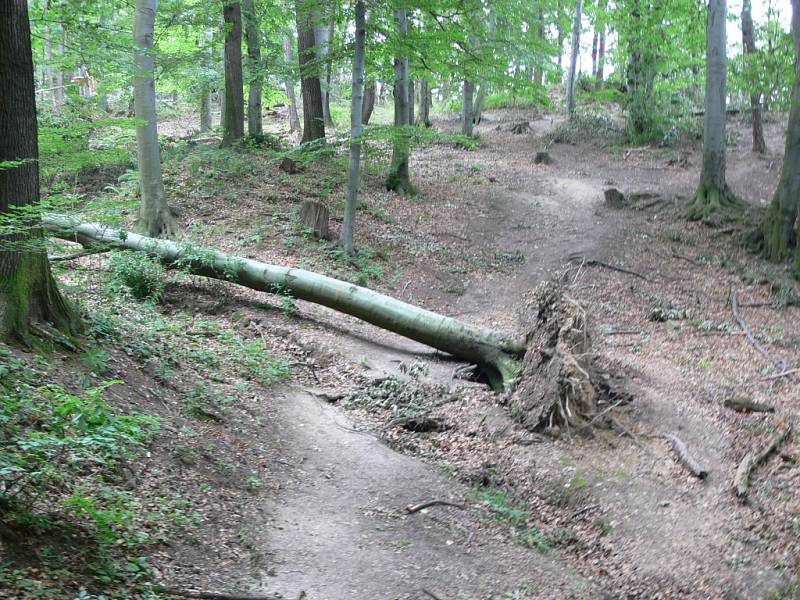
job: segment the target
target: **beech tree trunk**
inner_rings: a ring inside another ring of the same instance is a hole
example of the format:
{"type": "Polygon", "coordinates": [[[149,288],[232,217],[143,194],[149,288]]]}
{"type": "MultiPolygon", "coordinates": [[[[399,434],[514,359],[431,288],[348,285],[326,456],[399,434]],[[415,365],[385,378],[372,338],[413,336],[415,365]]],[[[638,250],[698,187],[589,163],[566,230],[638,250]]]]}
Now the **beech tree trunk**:
{"type": "Polygon", "coordinates": [[[595,28],[593,35],[591,55],[592,67],[591,73],[592,77],[596,77],[597,71],[597,63],[598,41],[598,32],[595,28]]]}
{"type": "Polygon", "coordinates": [[[350,315],[481,366],[497,388],[510,382],[519,372],[521,359],[525,352],[525,343],[501,333],[471,325],[400,301],[366,288],[301,269],[266,264],[251,259],[230,256],[211,250],[198,260],[185,260],[189,249],[175,242],[154,239],[92,223],[80,223],[69,217],[48,214],[43,220],[44,226],[55,235],[87,245],[106,244],[112,247],[142,251],[157,257],[168,266],[176,264],[193,274],[224,280],[253,289],[273,293],[289,293],[297,298],[323,305],[350,315]]]}
{"type": "Polygon", "coordinates": [[[468,79],[464,79],[463,83],[462,106],[462,135],[472,137],[473,133],[473,104],[474,86],[473,82],[468,79]]]}
{"type": "Polygon", "coordinates": [[[301,88],[303,104],[303,131],[302,142],[304,143],[319,139],[325,140],[325,126],[323,110],[322,95],[318,69],[315,63],[315,41],[312,0],[296,0],[296,14],[298,37],[298,59],[301,77],[301,88]]]}
{"type": "MultiPolygon", "coordinates": [[[[289,104],[288,108],[290,128],[290,132],[300,132],[301,130],[297,108],[297,103],[295,91],[295,83],[292,77],[287,77],[285,84],[287,97],[289,104]]],[[[292,48],[292,43],[288,34],[284,34],[283,39],[284,59],[288,67],[293,67],[292,48]]]]}
{"type": "Polygon", "coordinates": [[[261,57],[261,50],[259,24],[259,20],[255,9],[254,0],[243,0],[246,42],[247,43],[249,84],[247,113],[248,131],[249,136],[260,136],[263,132],[262,103],[262,90],[264,78],[261,57]]]}
{"type": "Polygon", "coordinates": [[[795,78],[792,90],[792,99],[786,136],[784,157],[780,181],[761,228],[761,235],[763,239],[763,253],[770,260],[778,261],[786,259],[790,254],[792,246],[796,245],[794,265],[795,276],[800,277],[800,224],[797,220],[800,216],[800,0],[792,0],[792,30],[794,41],[795,63],[795,78]]]}
{"type": "Polygon", "coordinates": [[[576,0],[572,34],[572,43],[568,75],[567,79],[566,100],[568,117],[571,119],[575,116],[576,107],[575,96],[575,85],[578,57],[579,53],[582,13],[582,0],[576,0]]]}
{"type": "Polygon", "coordinates": [[[244,137],[244,108],[242,58],[242,23],[241,6],[238,1],[224,5],[223,14],[226,30],[224,51],[225,91],[224,129],[222,146],[229,146],[244,137]]]}
{"type": "MultiPolygon", "coordinates": [[[[762,154],[766,153],[766,147],[764,137],[761,110],[761,93],[757,92],[750,95],[751,107],[753,151],[762,154]]],[[[751,9],[751,0],[743,0],[742,6],[741,23],[745,59],[756,52],[753,29],[753,25],[751,9]]]]}
{"type": "Polygon", "coordinates": [[[326,128],[333,128],[333,122],[330,113],[330,94],[331,62],[329,59],[335,22],[330,18],[327,25],[322,23],[320,17],[315,25],[314,29],[315,33],[316,51],[316,56],[319,63],[325,65],[324,72],[324,86],[321,82],[322,105],[323,117],[326,128]]]}
{"type": "MultiPolygon", "coordinates": [[[[606,29],[605,20],[601,18],[600,30],[598,40],[598,54],[597,61],[596,84],[596,89],[602,89],[604,84],[605,51],[605,33],[606,29]]],[[[604,14],[608,0],[603,1],[601,14],[604,14]]]]}
{"type": "Polygon", "coordinates": [[[431,97],[429,84],[427,79],[423,78],[420,82],[420,98],[419,109],[417,119],[417,124],[427,128],[431,127],[430,115],[431,97]]]}
{"type": "Polygon", "coordinates": [[[134,108],[135,116],[141,123],[136,126],[137,152],[141,191],[142,196],[138,228],[151,237],[173,237],[177,231],[177,224],[167,204],[163,183],[157,125],[155,87],[154,83],[155,63],[153,53],[153,37],[157,0],[136,0],[136,10],[134,30],[136,72],[134,79],[134,108]]]}
{"type": "Polygon", "coordinates": [[[200,132],[202,133],[211,130],[212,126],[212,102],[211,93],[207,91],[202,91],[200,99],[200,132]]]}
{"type": "MultiPolygon", "coordinates": [[[[395,136],[390,170],[386,184],[387,190],[413,194],[414,189],[410,181],[409,164],[410,145],[407,133],[401,129],[395,136]]],[[[399,128],[404,128],[410,125],[409,117],[408,74],[409,58],[404,55],[395,57],[394,66],[395,85],[394,90],[394,125],[399,128]]],[[[403,8],[394,11],[395,26],[399,38],[404,39],[407,35],[408,29],[407,10],[403,8]]]]}
{"type": "Polygon", "coordinates": [[[355,7],[355,42],[352,78],[351,113],[351,137],[349,153],[348,184],[344,218],[340,239],[341,244],[347,254],[352,255],[354,251],[353,241],[355,226],[360,169],[361,144],[360,139],[363,132],[362,112],[364,86],[366,27],[366,10],[364,0],[357,0],[355,7]]]}
{"type": "MultiPolygon", "coordinates": [[[[0,167],[0,220],[15,208],[39,203],[38,132],[36,112],[34,74],[27,0],[7,0],[0,5],[0,63],[0,164],[6,161],[15,163],[0,167]]],[[[76,333],[79,323],[70,306],[61,295],[51,272],[37,218],[31,217],[22,223],[20,233],[0,235],[0,339],[31,344],[31,324],[46,323],[67,334],[76,333]]]]}
{"type": "Polygon", "coordinates": [[[737,201],[729,189],[726,180],[726,27],[727,9],[726,0],[709,0],[707,19],[706,86],[702,169],[700,183],[694,199],[687,211],[687,218],[694,220],[705,219],[718,210],[735,206],[737,201]]]}
{"type": "Polygon", "coordinates": [[[362,122],[365,126],[368,124],[374,109],[376,98],[376,83],[374,79],[372,79],[366,84],[362,108],[362,122]]]}

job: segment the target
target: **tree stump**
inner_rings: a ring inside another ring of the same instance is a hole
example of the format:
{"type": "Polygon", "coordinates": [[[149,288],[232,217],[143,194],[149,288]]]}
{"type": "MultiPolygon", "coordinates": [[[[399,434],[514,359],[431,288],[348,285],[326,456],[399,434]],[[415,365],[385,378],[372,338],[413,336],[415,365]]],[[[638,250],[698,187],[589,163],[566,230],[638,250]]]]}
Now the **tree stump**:
{"type": "Polygon", "coordinates": [[[289,174],[296,174],[301,172],[302,170],[301,166],[294,160],[288,157],[284,157],[281,161],[279,165],[279,169],[289,174]]]}
{"type": "Polygon", "coordinates": [[[306,201],[301,205],[300,216],[301,220],[304,226],[313,230],[315,237],[322,239],[330,239],[329,222],[329,210],[325,205],[314,201],[306,201]]]}
{"type": "Polygon", "coordinates": [[[510,126],[510,132],[514,134],[522,134],[530,132],[530,125],[528,121],[523,121],[510,126]]]}
{"type": "Polygon", "coordinates": [[[549,153],[545,151],[540,151],[535,154],[534,160],[534,164],[541,164],[548,165],[553,164],[553,160],[549,153]]]}
{"type": "Polygon", "coordinates": [[[604,191],[605,203],[606,207],[616,209],[621,209],[625,207],[625,196],[618,189],[614,188],[609,188],[604,191]]]}

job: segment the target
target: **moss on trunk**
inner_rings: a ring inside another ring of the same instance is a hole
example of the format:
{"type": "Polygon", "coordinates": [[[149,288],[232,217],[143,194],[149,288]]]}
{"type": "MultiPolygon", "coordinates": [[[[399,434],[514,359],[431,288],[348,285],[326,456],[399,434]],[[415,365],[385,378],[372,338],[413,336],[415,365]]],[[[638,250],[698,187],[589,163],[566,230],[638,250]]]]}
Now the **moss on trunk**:
{"type": "Polygon", "coordinates": [[[701,220],[706,221],[710,220],[712,216],[722,216],[731,212],[741,210],[744,206],[742,201],[731,192],[727,185],[721,188],[712,184],[701,181],[697,191],[693,199],[688,205],[685,210],[685,217],[689,220],[701,220]]]}

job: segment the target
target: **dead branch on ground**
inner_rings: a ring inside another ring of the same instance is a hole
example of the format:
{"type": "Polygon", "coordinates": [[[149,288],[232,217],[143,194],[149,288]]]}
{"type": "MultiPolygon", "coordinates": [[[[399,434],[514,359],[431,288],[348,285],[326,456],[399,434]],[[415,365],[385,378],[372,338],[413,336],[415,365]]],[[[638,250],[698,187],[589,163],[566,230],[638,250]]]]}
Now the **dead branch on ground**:
{"type": "Polygon", "coordinates": [[[781,371],[785,371],[785,361],[774,361],[766,350],[755,338],[752,332],[740,314],[739,311],[738,299],[736,290],[732,290],[731,295],[731,307],[734,318],[747,337],[753,347],[770,363],[774,365],[781,371]]]}
{"type": "Polygon", "coordinates": [[[427,508],[434,506],[449,506],[461,509],[465,509],[466,505],[443,500],[432,500],[413,505],[408,505],[405,511],[409,514],[413,514],[427,508]]]}
{"type": "Polygon", "coordinates": [[[689,470],[692,474],[701,479],[705,479],[708,475],[709,471],[703,467],[692,457],[683,441],[673,434],[664,434],[664,438],[669,441],[683,466],[689,470]]]}
{"type": "Polygon", "coordinates": [[[767,444],[760,449],[754,449],[747,453],[739,465],[737,469],[734,481],[735,492],[737,497],[744,501],[747,495],[749,487],[749,483],[752,473],[758,466],[762,462],[774,451],[778,448],[789,435],[791,431],[791,425],[787,425],[786,427],[780,430],[769,440],[767,444]]]}

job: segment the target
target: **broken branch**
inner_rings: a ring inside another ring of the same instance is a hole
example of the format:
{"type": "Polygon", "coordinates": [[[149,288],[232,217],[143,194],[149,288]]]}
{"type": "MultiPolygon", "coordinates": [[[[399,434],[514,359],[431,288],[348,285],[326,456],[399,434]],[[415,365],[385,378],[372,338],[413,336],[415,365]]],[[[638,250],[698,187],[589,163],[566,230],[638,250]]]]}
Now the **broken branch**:
{"type": "Polygon", "coordinates": [[[738,466],[734,481],[736,496],[743,501],[746,497],[749,487],[749,481],[752,473],[758,465],[762,462],[774,451],[779,447],[788,436],[791,431],[791,425],[787,425],[784,429],[780,430],[770,439],[766,445],[759,450],[755,449],[748,452],[738,466]]]}
{"type": "Polygon", "coordinates": [[[465,505],[442,500],[433,500],[424,502],[414,505],[410,505],[406,507],[406,512],[409,514],[413,514],[427,508],[434,506],[449,506],[461,509],[465,509],[467,507],[465,505]]]}
{"type": "Polygon", "coordinates": [[[669,441],[683,466],[689,470],[692,474],[700,479],[705,479],[708,475],[708,470],[703,467],[692,457],[683,441],[673,434],[664,434],[664,438],[669,441]]]}

